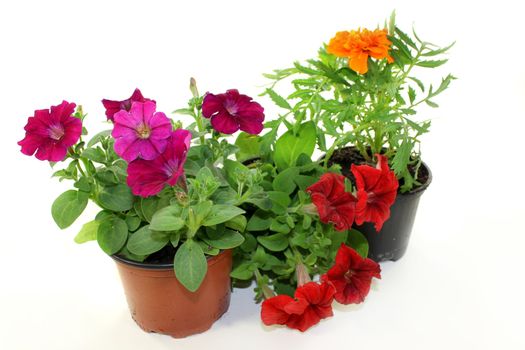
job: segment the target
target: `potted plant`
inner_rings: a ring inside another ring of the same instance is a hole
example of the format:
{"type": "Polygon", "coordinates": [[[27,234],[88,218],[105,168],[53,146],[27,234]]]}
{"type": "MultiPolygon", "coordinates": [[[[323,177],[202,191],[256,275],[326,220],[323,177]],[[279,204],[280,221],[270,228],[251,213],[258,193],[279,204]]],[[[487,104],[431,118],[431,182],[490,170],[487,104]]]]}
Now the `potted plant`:
{"type": "MultiPolygon", "coordinates": [[[[406,251],[420,196],[426,190],[432,179],[430,168],[421,160],[420,137],[429,131],[431,121],[415,119],[418,107],[425,104],[431,107],[438,107],[434,99],[449,87],[455,77],[449,74],[437,86],[424,83],[416,74],[418,69],[436,68],[448,62],[443,56],[454,44],[442,48],[420,39],[415,32],[410,36],[395,25],[395,13],[390,18],[388,28],[372,30],[363,29],[339,32],[319,50],[318,56],[303,63],[295,62],[293,67],[276,71],[265,76],[274,82],[264,91],[284,112],[272,127],[276,128],[283,124],[295,131],[304,121],[312,121],[315,125],[316,141],[315,146],[324,154],[322,162],[326,169],[334,164],[339,165],[343,174],[354,181],[355,175],[351,169],[356,165],[378,163],[377,154],[385,156],[399,181],[399,192],[390,212],[384,204],[395,199],[390,198],[375,210],[376,224],[365,223],[363,209],[370,199],[363,195],[358,198],[356,228],[365,234],[370,244],[369,256],[377,261],[398,260],[406,251]],[[290,81],[294,91],[285,98],[276,92],[276,85],[283,81],[290,81]]],[[[364,184],[373,193],[374,183],[364,184]]]]}
{"type": "MultiPolygon", "coordinates": [[[[242,244],[245,238],[237,231],[243,230],[246,223],[243,209],[224,199],[222,195],[235,192],[240,185],[223,177],[219,166],[235,148],[217,133],[209,134],[210,122],[200,114],[194,114],[195,122],[186,129],[157,110],[155,101],[143,97],[137,89],[129,99],[122,101],[103,100],[108,121],[112,124],[112,128],[97,134],[86,142],[87,129],[83,126],[86,116],[81,107],[65,101],[48,109],[38,110],[28,120],[25,137],[19,144],[23,153],[51,163],[54,168],[62,167],[53,174],[61,180],[71,180],[74,187],[60,195],[52,205],[52,217],[61,229],[69,227],[82,213],[90,201],[100,207],[100,211],[93,220],[86,223],[75,238],[77,244],[96,240],[101,249],[115,260],[122,280],[131,314],[138,325],[146,331],[168,334],[174,337],[182,337],[206,330],[227,310],[230,298],[230,274],[232,263],[232,249],[242,244]]],[[[259,104],[250,100],[244,104],[257,111],[257,123],[262,127],[263,111],[259,104]]],[[[202,100],[192,79],[193,97],[190,106],[200,106],[202,100]]],[[[218,117],[211,118],[211,124],[217,123],[218,117]]]]}

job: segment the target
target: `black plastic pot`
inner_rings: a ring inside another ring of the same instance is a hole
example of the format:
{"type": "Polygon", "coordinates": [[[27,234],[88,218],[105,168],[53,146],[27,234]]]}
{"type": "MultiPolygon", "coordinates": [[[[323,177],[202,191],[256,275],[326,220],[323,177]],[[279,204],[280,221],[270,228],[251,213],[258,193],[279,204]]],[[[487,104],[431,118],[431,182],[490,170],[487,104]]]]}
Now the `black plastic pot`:
{"type": "Polygon", "coordinates": [[[423,185],[406,193],[398,193],[396,200],[391,207],[391,212],[390,217],[384,224],[381,230],[377,232],[373,224],[369,223],[354,227],[364,234],[369,243],[369,250],[368,257],[377,262],[386,261],[395,261],[400,259],[406,252],[409,242],[420,198],[431,182],[432,180],[432,175],[430,170],[426,164],[422,163],[421,167],[424,167],[428,174],[428,179],[423,185]]]}

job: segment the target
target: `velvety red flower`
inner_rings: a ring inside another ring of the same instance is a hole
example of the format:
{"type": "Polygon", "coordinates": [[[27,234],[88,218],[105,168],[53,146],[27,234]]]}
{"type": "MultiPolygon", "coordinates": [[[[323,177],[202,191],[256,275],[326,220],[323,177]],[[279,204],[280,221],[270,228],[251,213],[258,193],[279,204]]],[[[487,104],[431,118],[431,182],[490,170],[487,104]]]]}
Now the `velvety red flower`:
{"type": "Polygon", "coordinates": [[[332,307],[332,302],[334,297],[335,291],[334,287],[329,283],[324,282],[320,284],[313,282],[310,282],[298,287],[294,295],[295,298],[285,295],[279,295],[265,300],[262,305],[261,314],[261,319],[265,325],[285,325],[290,328],[297,329],[303,332],[317,323],[322,319],[333,316],[332,307]]]}
{"type": "Polygon", "coordinates": [[[333,223],[336,230],[341,231],[348,230],[353,225],[356,207],[356,199],[351,193],[345,192],[345,176],[332,173],[326,173],[321,176],[320,180],[307,188],[307,192],[310,194],[312,201],[317,208],[321,222],[326,223],[333,223]]]}
{"type": "Polygon", "coordinates": [[[113,100],[103,99],[102,102],[106,110],[106,115],[108,120],[113,121],[114,119],[114,114],[122,110],[129,111],[131,108],[133,102],[143,102],[150,101],[154,103],[156,101],[146,98],[144,98],[140,90],[137,88],[133,93],[130,98],[121,101],[117,101],[113,100]]]}
{"type": "Polygon", "coordinates": [[[363,302],[365,298],[368,294],[370,289],[372,278],[381,278],[380,274],[381,270],[379,264],[368,258],[363,258],[353,249],[342,243],[337,253],[334,266],[325,274],[321,278],[322,281],[329,282],[335,287],[336,291],[334,296],[336,301],[342,304],[355,304],[363,302]]]}
{"type": "Polygon", "coordinates": [[[172,126],[170,121],[164,113],[155,111],[157,105],[149,100],[143,103],[139,102],[133,102],[130,111],[122,110],[114,114],[114,127],[111,135],[115,138],[114,150],[118,155],[128,162],[141,158],[147,160],[151,160],[157,157],[165,149],[172,131],[172,126]]]}
{"type": "Polygon", "coordinates": [[[386,157],[376,154],[378,160],[376,168],[366,165],[351,165],[351,171],[356,179],[357,196],[356,215],[355,220],[358,225],[368,222],[374,222],[376,231],[380,231],[384,223],[390,216],[390,208],[396,198],[399,184],[394,172],[389,169],[386,157]]]}
{"type": "Polygon", "coordinates": [[[59,106],[51,106],[50,110],[46,109],[36,110],[33,117],[29,117],[25,128],[26,134],[24,139],[18,142],[21,147],[21,152],[30,156],[34,154],[38,160],[46,160],[54,162],[62,161],[66,157],[68,148],[76,144],[80,137],[82,132],[82,123],[80,119],[73,116],[72,115],[76,106],[74,103],[70,103],[63,101],[59,106]]]}
{"type": "Polygon", "coordinates": [[[226,93],[216,95],[209,93],[205,95],[202,106],[202,112],[204,117],[211,118],[211,123],[214,129],[225,134],[231,134],[240,129],[250,134],[258,134],[263,130],[264,112],[264,108],[258,103],[253,101],[251,97],[239,93],[237,89],[226,90],[226,93]]]}
{"type": "Polygon", "coordinates": [[[143,197],[147,197],[158,194],[167,185],[174,186],[177,182],[178,178],[183,174],[185,162],[191,139],[191,135],[189,131],[183,129],[179,129],[172,132],[171,136],[165,149],[158,157],[152,160],[137,159],[129,163],[127,170],[128,174],[127,183],[131,189],[133,194],[143,197]]]}

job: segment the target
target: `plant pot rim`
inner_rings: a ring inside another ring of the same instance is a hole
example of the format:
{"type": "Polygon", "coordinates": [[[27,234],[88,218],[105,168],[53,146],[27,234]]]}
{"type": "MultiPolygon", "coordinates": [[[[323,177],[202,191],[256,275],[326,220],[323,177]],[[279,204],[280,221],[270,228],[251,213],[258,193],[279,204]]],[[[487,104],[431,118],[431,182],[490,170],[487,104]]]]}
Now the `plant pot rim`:
{"type": "MultiPolygon", "coordinates": [[[[123,257],[116,254],[110,256],[115,262],[130,266],[136,268],[148,270],[152,270],[165,271],[174,269],[174,263],[155,264],[139,262],[127,259],[123,257]]],[[[207,265],[210,266],[215,264],[219,261],[226,257],[226,253],[230,250],[229,249],[221,250],[217,255],[213,256],[207,256],[207,265]]]]}
{"type": "MultiPolygon", "coordinates": [[[[403,195],[410,195],[419,194],[425,191],[428,187],[432,181],[433,179],[432,173],[430,168],[422,159],[421,161],[421,165],[427,170],[428,174],[427,181],[419,186],[414,188],[411,190],[407,192],[403,192],[403,193],[398,190],[398,194],[403,195]]],[[[335,150],[336,151],[343,149],[352,148],[356,149],[355,146],[344,146],[346,147],[342,147],[335,150]]],[[[323,160],[325,158],[326,154],[325,152],[319,159],[319,160],[323,160]]]]}

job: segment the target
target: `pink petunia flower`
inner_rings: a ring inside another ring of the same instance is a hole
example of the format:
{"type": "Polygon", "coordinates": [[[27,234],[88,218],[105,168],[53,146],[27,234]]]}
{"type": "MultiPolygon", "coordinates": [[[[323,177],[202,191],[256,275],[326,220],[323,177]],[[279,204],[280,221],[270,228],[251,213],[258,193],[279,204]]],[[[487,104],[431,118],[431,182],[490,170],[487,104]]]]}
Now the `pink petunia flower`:
{"type": "Polygon", "coordinates": [[[114,127],[111,135],[115,138],[115,143],[114,148],[116,153],[125,160],[129,162],[139,158],[147,160],[151,160],[157,157],[165,149],[172,131],[172,126],[170,121],[163,112],[155,112],[156,104],[150,101],[143,102],[133,102],[129,112],[123,110],[114,114],[114,127]]]}
{"type": "Polygon", "coordinates": [[[33,117],[29,117],[25,128],[26,134],[24,139],[18,142],[21,147],[21,152],[26,155],[30,156],[34,154],[38,160],[46,160],[54,162],[62,161],[66,156],[68,148],[76,144],[80,137],[82,132],[82,121],[72,115],[76,106],[74,103],[70,103],[63,101],[59,106],[51,106],[50,110],[46,109],[36,110],[33,117]]]}
{"type": "Polygon", "coordinates": [[[127,171],[128,172],[127,183],[134,194],[143,197],[148,197],[158,194],[167,185],[174,186],[177,182],[178,178],[183,174],[184,166],[191,139],[191,133],[183,129],[179,129],[172,132],[165,149],[158,157],[153,160],[138,159],[129,163],[127,171]]]}
{"type": "Polygon", "coordinates": [[[103,99],[102,102],[106,110],[106,115],[108,120],[113,121],[114,119],[114,114],[122,110],[129,111],[131,108],[132,102],[143,102],[150,101],[154,103],[156,101],[146,98],[144,98],[140,90],[136,88],[130,98],[121,101],[117,101],[113,100],[103,99]]]}
{"type": "Polygon", "coordinates": [[[239,93],[236,89],[226,90],[226,93],[214,95],[208,92],[203,100],[202,111],[204,117],[211,118],[211,123],[214,129],[225,134],[231,134],[239,130],[255,135],[260,133],[263,129],[264,113],[264,108],[258,103],[253,101],[251,97],[239,93]]]}

